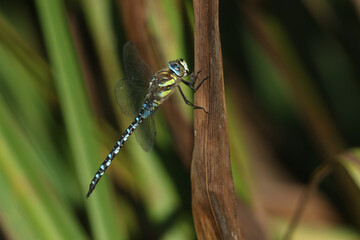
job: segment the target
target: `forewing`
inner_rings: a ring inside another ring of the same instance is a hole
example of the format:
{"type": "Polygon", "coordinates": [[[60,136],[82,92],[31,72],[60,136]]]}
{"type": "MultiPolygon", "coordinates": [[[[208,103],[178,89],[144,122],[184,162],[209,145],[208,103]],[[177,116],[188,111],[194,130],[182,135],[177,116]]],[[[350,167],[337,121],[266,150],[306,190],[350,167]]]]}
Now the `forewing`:
{"type": "Polygon", "coordinates": [[[123,59],[125,75],[125,78],[119,80],[115,87],[115,91],[116,99],[118,103],[123,114],[130,116],[135,116],[141,109],[142,105],[144,101],[149,87],[149,83],[153,74],[152,73],[150,68],[144,61],[140,56],[133,42],[128,42],[124,45],[123,52],[123,59]]]}
{"type": "Polygon", "coordinates": [[[153,117],[151,116],[149,117],[144,119],[143,121],[135,131],[135,133],[136,139],[140,146],[146,151],[150,151],[154,144],[156,133],[156,128],[153,117]]]}

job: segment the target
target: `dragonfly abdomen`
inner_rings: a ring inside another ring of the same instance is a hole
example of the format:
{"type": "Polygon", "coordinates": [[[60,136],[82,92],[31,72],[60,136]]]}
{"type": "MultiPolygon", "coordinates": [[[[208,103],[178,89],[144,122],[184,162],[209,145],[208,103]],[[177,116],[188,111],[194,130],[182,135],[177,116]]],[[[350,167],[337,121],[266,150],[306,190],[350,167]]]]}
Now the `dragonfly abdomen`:
{"type": "Polygon", "coordinates": [[[135,119],[129,126],[122,135],[119,139],[106,158],[100,166],[93,179],[90,185],[89,190],[87,194],[87,198],[89,197],[92,192],[95,188],[96,185],[104,174],[106,170],[110,165],[112,161],[114,158],[118,153],[130,136],[143,120],[150,115],[150,111],[146,109],[143,108],[135,119]]]}

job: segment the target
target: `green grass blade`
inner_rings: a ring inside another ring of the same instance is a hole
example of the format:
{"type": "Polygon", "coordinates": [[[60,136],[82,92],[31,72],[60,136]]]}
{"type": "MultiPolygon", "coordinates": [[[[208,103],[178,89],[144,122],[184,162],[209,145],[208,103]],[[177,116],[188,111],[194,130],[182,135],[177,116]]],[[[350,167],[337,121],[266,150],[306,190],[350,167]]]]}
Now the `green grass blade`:
{"type": "Polygon", "coordinates": [[[110,206],[110,194],[106,179],[102,179],[101,188],[98,187],[96,193],[86,202],[85,197],[91,178],[94,173],[94,165],[99,164],[99,151],[96,142],[96,135],[94,129],[95,125],[93,121],[93,116],[89,107],[89,103],[85,92],[81,74],[67,26],[66,17],[62,1],[58,1],[36,0],[37,8],[40,18],[50,59],[52,63],[54,76],[59,97],[64,116],[72,154],[82,191],[79,194],[83,196],[86,203],[88,213],[90,217],[91,227],[93,234],[96,239],[119,239],[122,235],[117,225],[116,217],[110,206]]]}
{"type": "Polygon", "coordinates": [[[32,142],[21,129],[11,111],[5,102],[2,94],[0,94],[0,141],[1,145],[0,162],[0,173],[2,186],[0,190],[1,200],[0,206],[4,209],[1,212],[8,223],[9,231],[15,235],[19,235],[24,234],[15,227],[21,225],[25,231],[28,231],[30,235],[25,239],[29,239],[31,235],[36,239],[65,239],[69,238],[83,239],[84,235],[82,234],[79,226],[74,220],[74,216],[70,214],[70,209],[66,207],[56,199],[53,188],[42,170],[36,162],[40,157],[32,146],[32,142]],[[10,202],[17,210],[12,211],[11,207],[6,207],[10,202]],[[16,222],[16,225],[10,224],[16,222]],[[13,212],[18,214],[12,215],[13,212]]]}
{"type": "Polygon", "coordinates": [[[55,122],[55,117],[51,115],[50,107],[45,96],[47,94],[42,94],[42,88],[38,89],[35,83],[35,76],[27,70],[22,61],[18,61],[18,58],[8,50],[7,45],[3,47],[0,42],[0,64],[1,80],[0,87],[5,90],[3,92],[7,99],[17,119],[19,120],[21,127],[29,138],[33,146],[41,157],[35,159],[33,163],[43,170],[49,179],[56,187],[60,195],[68,197],[75,193],[75,188],[71,183],[71,172],[67,171],[60,153],[60,149],[56,146],[50,133],[58,127],[55,122]],[[65,189],[64,186],[72,186],[65,189]]]}

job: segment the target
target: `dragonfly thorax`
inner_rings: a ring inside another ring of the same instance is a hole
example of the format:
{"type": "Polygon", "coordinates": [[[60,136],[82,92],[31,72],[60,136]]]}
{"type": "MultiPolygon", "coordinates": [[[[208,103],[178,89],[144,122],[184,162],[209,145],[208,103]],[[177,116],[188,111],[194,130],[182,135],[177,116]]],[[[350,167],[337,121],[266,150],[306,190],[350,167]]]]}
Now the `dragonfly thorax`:
{"type": "Polygon", "coordinates": [[[171,61],[168,63],[170,70],[174,73],[179,77],[184,77],[188,75],[189,74],[189,70],[186,61],[181,58],[178,59],[174,61],[171,61]]]}

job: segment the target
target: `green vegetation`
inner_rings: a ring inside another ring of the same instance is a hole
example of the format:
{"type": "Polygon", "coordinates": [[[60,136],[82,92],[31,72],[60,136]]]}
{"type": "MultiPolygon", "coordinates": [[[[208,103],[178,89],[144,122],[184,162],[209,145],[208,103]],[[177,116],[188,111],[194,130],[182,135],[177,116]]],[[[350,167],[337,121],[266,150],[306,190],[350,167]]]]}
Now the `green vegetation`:
{"type": "MultiPolygon", "coordinates": [[[[17,0],[0,2],[0,238],[15,239],[196,239],[191,210],[191,187],[188,161],[191,148],[180,143],[187,137],[175,135],[176,126],[184,127],[182,132],[192,134],[192,111],[177,95],[163,110],[174,109],[183,119],[176,118],[168,110],[157,113],[157,137],[155,148],[149,153],[142,151],[132,136],[121,150],[89,199],[85,198],[92,177],[110,150],[132,119],[121,115],[115,100],[114,91],[115,84],[122,76],[122,46],[126,41],[140,39],[144,36],[152,40],[146,45],[138,46],[140,52],[154,53],[143,57],[153,66],[166,67],[166,61],[182,56],[193,70],[193,11],[191,1],[162,0],[158,1],[108,1],[17,0]]],[[[280,239],[295,213],[295,206],[311,176],[321,164],[334,161],[338,163],[331,174],[321,182],[320,193],[312,193],[293,239],[358,239],[360,226],[360,133],[360,67],[360,10],[355,1],[305,1],[283,3],[270,1],[220,1],[220,31],[223,49],[225,87],[232,163],[235,186],[239,199],[251,209],[271,239],[280,239]]],[[[191,100],[192,92],[182,87],[191,100]]]]}

